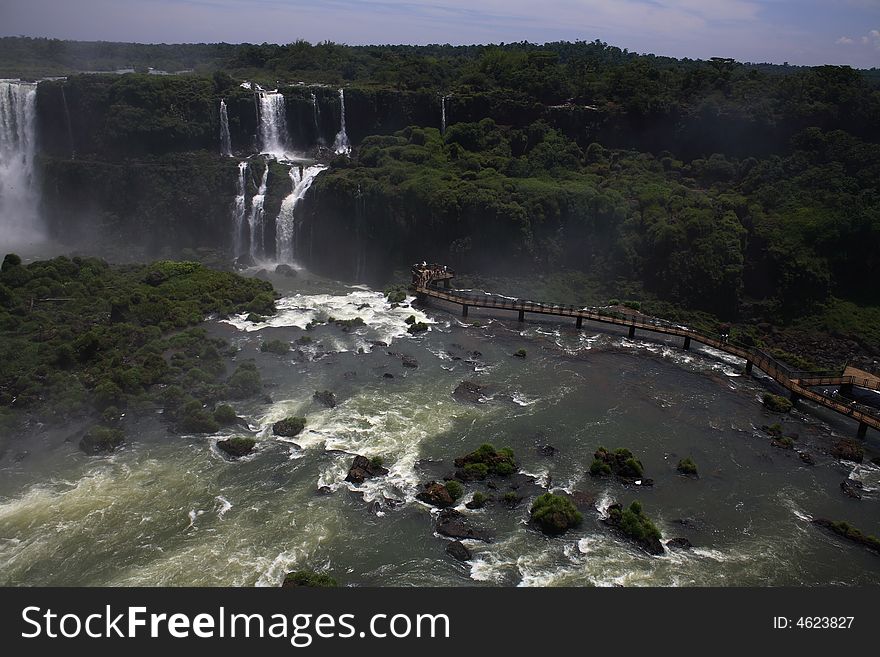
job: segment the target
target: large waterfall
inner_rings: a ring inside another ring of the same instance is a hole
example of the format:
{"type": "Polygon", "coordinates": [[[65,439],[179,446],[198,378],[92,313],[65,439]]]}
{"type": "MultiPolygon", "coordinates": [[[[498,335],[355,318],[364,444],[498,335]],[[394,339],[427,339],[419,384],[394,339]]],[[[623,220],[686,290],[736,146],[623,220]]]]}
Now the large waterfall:
{"type": "Polygon", "coordinates": [[[243,232],[246,210],[246,176],[248,169],[248,161],[241,161],[238,166],[237,194],[234,201],[233,216],[233,222],[234,230],[233,241],[234,255],[238,256],[243,254],[243,232]]]}
{"type": "Polygon", "coordinates": [[[334,152],[337,154],[342,154],[349,155],[351,152],[351,148],[347,134],[346,129],[345,104],[344,89],[340,88],[339,91],[339,95],[341,107],[341,124],[339,133],[336,136],[334,144],[334,152]]]}
{"type": "Polygon", "coordinates": [[[276,224],[276,238],[277,258],[279,262],[292,263],[296,255],[296,238],[297,224],[296,209],[319,173],[323,171],[328,167],[321,165],[313,165],[303,169],[294,165],[290,170],[290,177],[293,184],[293,191],[283,200],[276,224]]]}
{"type": "Polygon", "coordinates": [[[0,241],[5,245],[32,242],[41,236],[38,208],[34,177],[36,84],[7,80],[0,82],[0,241]]]}
{"type": "Polygon", "coordinates": [[[259,102],[259,145],[262,153],[272,155],[278,159],[285,159],[290,151],[284,95],[276,91],[268,91],[258,90],[259,102]]]}
{"type": "Polygon", "coordinates": [[[220,104],[220,133],[221,155],[228,156],[232,156],[231,139],[229,128],[227,109],[225,100],[221,99],[220,104]]]}
{"type": "Polygon", "coordinates": [[[441,134],[445,134],[447,125],[446,99],[448,97],[444,95],[441,98],[441,134]]]}
{"type": "Polygon", "coordinates": [[[264,214],[263,209],[267,187],[269,168],[269,160],[266,161],[261,181],[256,194],[252,197],[250,214],[248,219],[250,239],[250,255],[255,257],[264,255],[263,250],[264,234],[265,230],[264,223],[264,214]]]}

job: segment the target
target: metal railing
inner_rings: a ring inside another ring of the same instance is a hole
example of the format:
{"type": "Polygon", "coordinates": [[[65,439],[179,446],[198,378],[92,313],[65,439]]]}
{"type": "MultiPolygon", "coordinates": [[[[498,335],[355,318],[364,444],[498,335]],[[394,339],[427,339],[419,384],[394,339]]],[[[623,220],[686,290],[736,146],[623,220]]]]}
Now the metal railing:
{"type": "MultiPolygon", "coordinates": [[[[422,279],[424,285],[417,285],[414,277],[414,287],[417,292],[447,302],[467,306],[570,317],[687,338],[745,360],[762,371],[779,384],[797,396],[809,400],[874,428],[880,430],[880,411],[852,402],[844,403],[830,395],[810,389],[811,387],[853,385],[880,391],[880,384],[870,379],[843,375],[834,371],[814,372],[793,369],[762,350],[729,340],[727,336],[712,337],[662,319],[611,312],[603,312],[599,309],[508,298],[488,293],[480,294],[436,287],[432,278],[422,279]]],[[[441,280],[451,279],[455,272],[446,270],[441,280]]]]}

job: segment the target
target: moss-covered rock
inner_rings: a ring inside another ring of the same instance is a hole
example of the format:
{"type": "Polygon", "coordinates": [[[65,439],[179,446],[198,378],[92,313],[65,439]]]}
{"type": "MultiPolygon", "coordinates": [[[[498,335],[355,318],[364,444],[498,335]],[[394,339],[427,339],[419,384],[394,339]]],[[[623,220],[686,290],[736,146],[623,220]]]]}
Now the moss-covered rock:
{"type": "Polygon", "coordinates": [[[605,522],[616,529],[624,536],[650,554],[655,555],[663,554],[664,550],[661,540],[661,532],[644,513],[640,502],[634,500],[628,508],[622,508],[620,504],[615,504],[610,507],[605,522]]]}
{"type": "Polygon", "coordinates": [[[247,437],[234,437],[227,439],[218,441],[217,447],[227,455],[235,459],[248,455],[253,452],[256,442],[253,438],[247,437]]]}
{"type": "Polygon", "coordinates": [[[290,344],[282,340],[274,339],[272,340],[261,342],[260,351],[266,353],[266,352],[280,355],[286,355],[290,350],[290,344]]]}
{"type": "Polygon", "coordinates": [[[94,426],[86,432],[79,444],[80,449],[87,454],[91,455],[95,455],[112,452],[123,443],[125,437],[123,431],[119,429],[102,426],[94,426]]]}
{"type": "Polygon", "coordinates": [[[338,583],[333,577],[325,573],[320,573],[302,570],[288,573],[285,577],[281,585],[282,588],[304,587],[315,587],[319,588],[330,587],[337,587],[338,583]]]}
{"type": "Polygon", "coordinates": [[[302,417],[291,416],[283,419],[273,424],[273,434],[282,437],[294,437],[300,434],[306,426],[306,419],[302,417]]]}
{"type": "Polygon", "coordinates": [[[627,481],[640,480],[644,479],[644,471],[641,461],[636,458],[631,451],[625,448],[619,448],[612,451],[600,446],[594,454],[594,460],[591,464],[590,469],[591,476],[604,476],[613,474],[627,481]]]}
{"type": "Polygon", "coordinates": [[[457,468],[456,476],[464,481],[483,479],[490,475],[499,476],[509,476],[518,470],[513,451],[506,447],[497,451],[493,445],[485,443],[469,454],[455,459],[454,463],[457,468]]]}
{"type": "Polygon", "coordinates": [[[765,407],[772,412],[787,413],[792,409],[793,405],[791,401],[781,396],[769,393],[765,393],[762,398],[762,402],[765,407]]]}
{"type": "Polygon", "coordinates": [[[216,407],[213,414],[214,420],[221,426],[228,426],[239,423],[240,419],[232,407],[224,404],[216,407]]]}
{"type": "Polygon", "coordinates": [[[694,477],[698,476],[698,472],[697,467],[693,460],[689,457],[687,457],[678,461],[677,470],[678,472],[685,475],[694,477]]]}
{"type": "Polygon", "coordinates": [[[558,535],[564,533],[569,529],[577,526],[583,521],[583,516],[568,498],[550,493],[545,493],[534,500],[530,512],[530,519],[533,524],[544,533],[550,535],[558,535]]]}

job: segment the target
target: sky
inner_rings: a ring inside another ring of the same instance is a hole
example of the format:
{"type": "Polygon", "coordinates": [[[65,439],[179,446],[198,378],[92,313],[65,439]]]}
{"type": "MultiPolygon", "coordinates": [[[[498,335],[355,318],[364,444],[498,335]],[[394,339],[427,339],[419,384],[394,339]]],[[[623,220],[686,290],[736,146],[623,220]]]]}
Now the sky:
{"type": "Polygon", "coordinates": [[[636,52],[692,58],[729,57],[742,61],[807,65],[844,64],[862,68],[880,67],[880,0],[0,0],[0,36],[34,36],[81,40],[132,41],[148,43],[213,42],[288,43],[302,38],[313,43],[326,40],[353,45],[399,43],[445,43],[458,44],[597,39],[636,52]]]}

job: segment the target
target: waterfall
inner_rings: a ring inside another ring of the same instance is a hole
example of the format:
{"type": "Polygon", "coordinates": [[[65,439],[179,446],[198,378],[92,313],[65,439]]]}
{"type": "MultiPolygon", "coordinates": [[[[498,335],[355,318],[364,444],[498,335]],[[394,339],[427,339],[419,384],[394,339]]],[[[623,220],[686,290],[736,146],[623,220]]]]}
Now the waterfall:
{"type": "Polygon", "coordinates": [[[441,116],[441,134],[445,134],[446,130],[447,123],[446,104],[446,98],[447,98],[444,94],[441,98],[441,109],[442,111],[441,116]]]}
{"type": "Polygon", "coordinates": [[[262,153],[274,155],[277,159],[284,159],[290,151],[284,95],[276,91],[265,91],[261,90],[258,92],[259,98],[259,146],[262,153]]]}
{"type": "Polygon", "coordinates": [[[243,251],[242,247],[243,227],[246,211],[246,176],[248,168],[248,161],[243,161],[238,164],[239,171],[237,185],[237,194],[234,201],[233,218],[233,227],[234,231],[233,240],[234,256],[242,255],[243,251]]]}
{"type": "Polygon", "coordinates": [[[225,100],[221,99],[220,104],[220,133],[221,155],[226,156],[232,156],[231,139],[229,128],[227,109],[225,100]]]}
{"type": "Polygon", "coordinates": [[[345,104],[344,89],[340,88],[339,91],[339,95],[341,107],[341,124],[339,133],[336,136],[334,144],[334,152],[337,154],[342,154],[349,155],[351,152],[351,148],[346,131],[345,104]]]}
{"type": "Polygon", "coordinates": [[[252,197],[250,214],[248,219],[250,238],[250,255],[255,257],[263,255],[263,240],[264,236],[263,213],[263,208],[267,187],[269,168],[269,161],[266,160],[261,182],[256,194],[252,197]]]}
{"type": "Polygon", "coordinates": [[[0,81],[0,239],[5,243],[20,243],[35,240],[41,233],[38,224],[39,219],[34,178],[36,84],[20,82],[16,80],[0,81]]]}
{"type": "Polygon", "coordinates": [[[293,186],[292,192],[283,200],[276,225],[277,258],[279,262],[292,263],[296,254],[296,235],[298,227],[296,219],[296,209],[317,176],[328,167],[321,165],[312,165],[302,170],[301,165],[291,167],[290,176],[293,186]]]}
{"type": "Polygon", "coordinates": [[[318,144],[323,144],[324,142],[320,128],[320,110],[315,93],[311,92],[311,100],[313,108],[313,117],[315,137],[318,144]]]}
{"type": "Polygon", "coordinates": [[[76,156],[72,126],[72,124],[69,109],[66,97],[65,89],[64,85],[61,85],[61,93],[63,109],[64,109],[69,145],[71,156],[71,160],[75,160],[76,156]]]}

